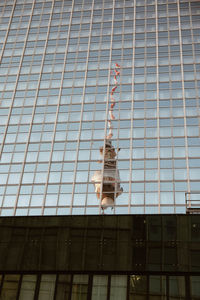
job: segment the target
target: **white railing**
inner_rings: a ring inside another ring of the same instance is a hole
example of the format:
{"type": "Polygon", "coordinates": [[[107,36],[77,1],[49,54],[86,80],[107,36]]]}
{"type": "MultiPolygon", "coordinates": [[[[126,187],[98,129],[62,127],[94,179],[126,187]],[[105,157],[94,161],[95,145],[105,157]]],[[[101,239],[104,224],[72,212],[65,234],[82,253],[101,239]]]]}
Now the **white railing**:
{"type": "Polygon", "coordinates": [[[190,214],[195,213],[200,213],[200,191],[194,191],[192,192],[186,192],[185,195],[186,211],[186,213],[190,214]]]}

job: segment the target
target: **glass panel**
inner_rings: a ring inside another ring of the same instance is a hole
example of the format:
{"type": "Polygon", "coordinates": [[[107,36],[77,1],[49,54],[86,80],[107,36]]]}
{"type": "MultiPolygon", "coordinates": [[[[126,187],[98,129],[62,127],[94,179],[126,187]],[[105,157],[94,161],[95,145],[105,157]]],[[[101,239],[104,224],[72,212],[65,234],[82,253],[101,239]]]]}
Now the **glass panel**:
{"type": "Polygon", "coordinates": [[[169,293],[170,299],[176,300],[181,299],[185,299],[185,277],[181,276],[170,276],[169,279],[169,293]]]}
{"type": "Polygon", "coordinates": [[[164,276],[150,276],[149,279],[149,299],[154,300],[166,300],[166,277],[164,276]]]}
{"type": "Polygon", "coordinates": [[[95,275],[93,278],[92,296],[92,300],[106,300],[107,298],[107,288],[108,278],[107,276],[99,275],[95,275]]]}
{"type": "Polygon", "coordinates": [[[191,292],[191,299],[194,300],[200,299],[200,276],[191,276],[190,278],[191,290],[190,288],[191,292]]]}
{"type": "Polygon", "coordinates": [[[41,280],[39,294],[38,300],[53,300],[54,296],[55,285],[56,275],[42,275],[41,280]]]}
{"type": "Polygon", "coordinates": [[[34,298],[35,289],[36,285],[37,276],[35,275],[24,275],[22,280],[22,284],[21,286],[19,300],[33,300],[34,298]]]}
{"type": "Polygon", "coordinates": [[[87,300],[88,282],[88,275],[74,275],[73,279],[72,294],[72,300],[87,300]]]}
{"type": "Polygon", "coordinates": [[[129,300],[144,300],[146,299],[147,287],[147,280],[146,276],[134,275],[130,275],[130,289],[129,300]]]}
{"type": "Polygon", "coordinates": [[[127,287],[127,276],[121,275],[113,275],[111,278],[111,283],[110,296],[110,300],[121,300],[126,299],[127,287]]]}
{"type": "Polygon", "coordinates": [[[59,275],[58,279],[56,295],[56,299],[59,300],[69,300],[70,298],[70,291],[71,279],[71,275],[59,275]]]}
{"type": "Polygon", "coordinates": [[[3,285],[1,293],[1,299],[4,300],[15,300],[17,295],[19,280],[20,279],[20,275],[5,275],[3,283],[3,285]]]}

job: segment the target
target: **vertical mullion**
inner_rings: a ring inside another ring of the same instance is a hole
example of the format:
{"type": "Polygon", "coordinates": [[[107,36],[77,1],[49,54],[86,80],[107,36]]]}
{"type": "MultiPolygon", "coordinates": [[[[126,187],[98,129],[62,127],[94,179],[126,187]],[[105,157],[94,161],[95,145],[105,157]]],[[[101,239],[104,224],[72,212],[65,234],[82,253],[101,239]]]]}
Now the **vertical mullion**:
{"type": "Polygon", "coordinates": [[[169,275],[166,275],[166,300],[167,300],[171,299],[169,297],[169,275]]]}
{"type": "Polygon", "coordinates": [[[18,285],[18,289],[16,297],[16,300],[19,300],[20,293],[22,282],[23,275],[20,275],[20,279],[18,285]]]}
{"type": "Polygon", "coordinates": [[[92,291],[93,279],[93,275],[89,275],[88,287],[87,296],[87,300],[91,300],[92,295],[92,291]]]}
{"type": "Polygon", "coordinates": [[[41,276],[40,273],[37,277],[36,286],[35,287],[34,300],[38,300],[40,285],[41,280],[41,276]]]}
{"type": "Polygon", "coordinates": [[[189,274],[188,276],[187,274],[185,277],[185,299],[189,300],[192,299],[191,295],[190,280],[189,274]]]}
{"type": "Polygon", "coordinates": [[[146,285],[147,283],[146,290],[146,300],[149,300],[149,293],[150,289],[149,285],[150,281],[149,279],[149,275],[145,275],[147,276],[147,278],[146,285]]]}
{"type": "Polygon", "coordinates": [[[130,275],[127,275],[127,289],[126,300],[129,300],[130,290],[130,275]]]}
{"type": "Polygon", "coordinates": [[[111,282],[111,275],[108,275],[108,279],[107,292],[107,300],[110,300],[110,296],[111,282]]]}
{"type": "Polygon", "coordinates": [[[72,294],[73,282],[73,273],[71,276],[70,288],[69,295],[69,300],[73,299],[72,298],[72,294]]]}
{"type": "Polygon", "coordinates": [[[58,284],[58,280],[59,274],[56,274],[56,276],[55,287],[53,300],[56,300],[57,288],[58,284]]]}
{"type": "Polygon", "coordinates": [[[1,293],[3,285],[5,274],[2,274],[2,277],[0,285],[0,296],[1,298],[1,293]]]}

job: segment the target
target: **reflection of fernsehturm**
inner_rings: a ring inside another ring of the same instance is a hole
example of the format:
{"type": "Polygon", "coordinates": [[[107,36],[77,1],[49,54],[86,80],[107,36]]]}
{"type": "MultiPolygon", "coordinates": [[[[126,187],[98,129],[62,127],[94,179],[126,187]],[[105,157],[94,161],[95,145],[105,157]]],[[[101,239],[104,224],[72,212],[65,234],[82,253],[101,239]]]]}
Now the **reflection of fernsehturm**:
{"type": "Polygon", "coordinates": [[[102,170],[96,171],[92,177],[92,181],[95,185],[95,190],[97,197],[101,202],[101,206],[103,210],[107,208],[108,207],[112,207],[113,209],[115,198],[116,198],[123,192],[123,188],[120,187],[120,181],[119,172],[117,168],[116,153],[115,149],[112,145],[111,141],[110,140],[106,140],[105,147],[105,154],[102,146],[100,149],[100,153],[103,157],[104,154],[104,159],[100,162],[104,164],[102,170]]]}
{"type": "Polygon", "coordinates": [[[115,64],[115,71],[114,80],[115,86],[112,88],[110,96],[111,103],[109,111],[109,115],[110,119],[108,120],[108,124],[109,132],[106,138],[105,143],[105,150],[103,146],[100,149],[100,153],[103,158],[100,162],[104,164],[101,171],[96,171],[92,177],[92,181],[95,185],[95,190],[97,197],[101,202],[101,206],[103,210],[109,207],[113,208],[115,199],[124,191],[120,187],[120,183],[119,172],[117,168],[116,152],[114,147],[112,145],[111,139],[113,135],[113,131],[112,122],[115,118],[113,111],[115,104],[114,93],[117,88],[118,84],[117,78],[120,74],[120,66],[117,64],[115,64]]]}

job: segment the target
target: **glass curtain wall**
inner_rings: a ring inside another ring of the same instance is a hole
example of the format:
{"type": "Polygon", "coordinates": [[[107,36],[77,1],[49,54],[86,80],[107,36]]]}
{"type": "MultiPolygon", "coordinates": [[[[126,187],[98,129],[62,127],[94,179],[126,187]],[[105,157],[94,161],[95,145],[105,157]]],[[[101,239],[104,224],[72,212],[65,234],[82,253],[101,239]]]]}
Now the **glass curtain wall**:
{"type": "Polygon", "coordinates": [[[78,274],[74,275],[68,274],[45,274],[39,275],[31,274],[27,275],[11,274],[6,274],[1,277],[0,299],[5,300],[13,299],[22,300],[32,299],[65,300],[78,300],[82,299],[93,300],[109,300],[113,299],[128,300],[150,300],[165,300],[169,299],[178,300],[197,300],[200,296],[200,276],[186,276],[147,275],[138,275],[134,274],[130,275],[114,275],[78,274]]]}
{"type": "Polygon", "coordinates": [[[199,107],[200,83],[200,2],[184,0],[101,0],[75,0],[71,1],[57,0],[1,0],[0,5],[0,144],[0,216],[30,215],[101,214],[101,204],[95,193],[95,187],[91,180],[96,171],[103,171],[100,152],[101,147],[105,148],[105,142],[109,129],[110,93],[115,84],[113,70],[117,62],[120,66],[119,84],[114,94],[115,100],[112,145],[117,151],[115,157],[123,191],[115,200],[113,210],[109,209],[105,213],[117,214],[170,213],[185,213],[185,192],[199,191],[200,157],[199,139],[200,133],[199,107]]]}

